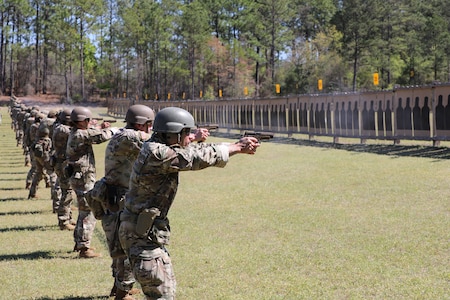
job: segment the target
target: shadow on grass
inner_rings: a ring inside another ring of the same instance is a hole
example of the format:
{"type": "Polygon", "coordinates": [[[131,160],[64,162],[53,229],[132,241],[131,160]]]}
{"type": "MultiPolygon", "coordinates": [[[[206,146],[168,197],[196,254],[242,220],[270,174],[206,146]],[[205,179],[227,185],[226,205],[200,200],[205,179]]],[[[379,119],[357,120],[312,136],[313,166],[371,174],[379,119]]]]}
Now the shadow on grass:
{"type": "Polygon", "coordinates": [[[46,297],[34,298],[37,300],[93,300],[108,299],[111,297],[104,295],[103,296],[99,296],[85,297],[68,296],[63,298],[54,298],[46,297]]]}
{"type": "Polygon", "coordinates": [[[27,200],[27,198],[25,197],[8,197],[6,198],[0,198],[0,202],[12,201],[27,200]]]}
{"type": "MultiPolygon", "coordinates": [[[[74,252],[72,251],[64,252],[42,251],[36,251],[34,252],[18,254],[8,254],[0,255],[0,261],[27,260],[48,259],[48,260],[53,259],[74,259],[74,252]]],[[[75,259],[79,259],[76,255],[75,259]]]]}
{"type": "MultiPolygon", "coordinates": [[[[386,145],[364,144],[344,144],[329,142],[324,142],[291,138],[275,137],[268,141],[262,141],[263,144],[268,142],[273,143],[289,144],[303,146],[331,149],[337,149],[359,153],[368,153],[398,157],[404,156],[415,157],[441,159],[450,159],[450,148],[446,147],[440,147],[417,145],[386,145]]],[[[232,134],[217,132],[212,132],[212,136],[235,139],[240,139],[240,134],[232,134]]]]}
{"type": "Polygon", "coordinates": [[[19,162],[15,163],[10,163],[4,164],[0,164],[0,168],[18,168],[23,166],[23,163],[19,162]]]}
{"type": "Polygon", "coordinates": [[[37,214],[46,213],[46,211],[17,211],[15,212],[0,212],[0,216],[4,216],[19,215],[30,215],[37,214]]]}
{"type": "Polygon", "coordinates": [[[34,226],[18,227],[4,228],[0,228],[0,233],[6,232],[25,231],[44,231],[54,229],[58,226],[54,225],[52,226],[48,225],[46,226],[34,226]]]}
{"type": "Polygon", "coordinates": [[[1,180],[0,178],[0,182],[3,181],[24,181],[24,179],[22,178],[2,178],[1,180]]]}
{"type": "Polygon", "coordinates": [[[23,190],[23,188],[19,187],[15,187],[11,188],[0,188],[0,191],[8,191],[19,190],[23,190]]]}
{"type": "Polygon", "coordinates": [[[28,171],[22,171],[20,172],[0,172],[0,175],[6,175],[21,174],[28,174],[28,171]]]}
{"type": "Polygon", "coordinates": [[[19,259],[26,260],[47,259],[51,259],[55,258],[55,254],[51,252],[45,251],[38,251],[34,252],[21,254],[1,255],[0,256],[0,261],[4,261],[19,260],[19,259]]]}

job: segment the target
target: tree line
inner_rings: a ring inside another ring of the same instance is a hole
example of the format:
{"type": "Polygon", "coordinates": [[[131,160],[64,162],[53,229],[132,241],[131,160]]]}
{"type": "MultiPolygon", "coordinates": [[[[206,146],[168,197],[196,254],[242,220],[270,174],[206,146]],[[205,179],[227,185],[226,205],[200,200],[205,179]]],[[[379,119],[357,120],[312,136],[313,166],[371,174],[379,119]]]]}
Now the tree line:
{"type": "Polygon", "coordinates": [[[98,94],[145,99],[216,99],[222,97],[264,97],[276,95],[380,89],[389,89],[397,85],[417,85],[450,81],[450,19],[449,0],[435,1],[403,0],[122,0],[3,0],[0,7],[0,93],[7,94],[59,93],[68,101],[86,101],[98,94]],[[378,76],[375,84],[374,73],[378,76]]]}

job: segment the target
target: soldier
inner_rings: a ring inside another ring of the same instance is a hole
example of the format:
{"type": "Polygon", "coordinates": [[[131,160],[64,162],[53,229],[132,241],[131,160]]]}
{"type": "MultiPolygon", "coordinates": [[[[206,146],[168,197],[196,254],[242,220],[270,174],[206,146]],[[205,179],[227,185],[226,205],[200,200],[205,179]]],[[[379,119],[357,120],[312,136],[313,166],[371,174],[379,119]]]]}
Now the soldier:
{"type": "MultiPolygon", "coordinates": [[[[19,128],[18,121],[18,116],[21,111],[22,111],[21,104],[16,102],[12,108],[11,109],[11,114],[10,112],[12,123],[12,127],[16,135],[16,140],[18,141],[18,132],[19,128]]],[[[17,144],[17,146],[19,146],[18,142],[17,144]]]]}
{"type": "Polygon", "coordinates": [[[41,118],[39,122],[31,126],[31,133],[37,125],[36,134],[36,139],[32,147],[33,156],[35,161],[36,171],[32,181],[29,194],[29,198],[35,198],[39,183],[46,176],[46,186],[51,188],[51,193],[53,213],[56,213],[57,207],[59,204],[59,188],[57,185],[57,176],[50,160],[53,153],[53,144],[51,140],[53,131],[53,124],[56,119],[56,110],[51,110],[47,115],[41,114],[39,115],[41,118]],[[50,139],[50,148],[47,150],[47,139],[50,139]],[[42,156],[42,147],[45,151],[45,157],[42,156]],[[44,136],[49,136],[45,139],[41,138],[44,136]]]}
{"type": "Polygon", "coordinates": [[[96,219],[91,211],[86,198],[86,193],[92,189],[96,180],[95,175],[95,160],[92,145],[102,143],[110,139],[117,130],[116,128],[110,128],[110,123],[103,123],[101,128],[94,128],[90,127],[90,122],[92,118],[92,113],[88,108],[82,107],[75,107],[71,113],[71,120],[73,124],[68,140],[66,150],[67,166],[65,170],[70,178],[70,183],[76,194],[79,212],[76,227],[74,231],[75,251],[79,251],[79,258],[93,258],[101,255],[95,252],[91,247],[91,239],[96,223],[96,219]]]}
{"type": "MultiPolygon", "coordinates": [[[[47,164],[45,165],[44,169],[49,179],[51,199],[52,199],[52,207],[53,213],[56,213],[59,205],[61,195],[61,191],[57,179],[57,175],[55,172],[53,159],[47,164]]],[[[59,111],[55,109],[51,109],[48,113],[46,117],[42,119],[39,125],[38,129],[38,133],[45,131],[49,131],[49,138],[52,139],[53,135],[53,126],[56,121],[56,116],[59,111]]],[[[50,151],[52,157],[54,151],[53,144],[54,144],[52,140],[52,148],[50,151]]]]}
{"type": "Polygon", "coordinates": [[[147,106],[138,104],[130,107],[127,112],[125,117],[126,127],[119,130],[112,138],[109,142],[105,154],[105,175],[104,179],[107,186],[107,200],[103,205],[105,214],[102,217],[102,226],[105,232],[110,254],[113,260],[112,265],[112,273],[115,280],[110,296],[115,296],[115,299],[135,299],[131,296],[137,290],[132,288],[135,281],[130,268],[126,256],[120,246],[117,234],[119,212],[123,209],[125,195],[128,190],[129,181],[132,165],[137,157],[144,141],[148,140],[150,136],[149,132],[152,126],[154,118],[154,113],[152,109],[147,106]]]}
{"type": "MultiPolygon", "coordinates": [[[[36,114],[39,112],[36,110],[31,109],[30,113],[25,117],[24,122],[24,126],[23,124],[24,130],[23,144],[22,147],[24,152],[23,152],[25,156],[25,166],[29,166],[33,167],[32,164],[32,155],[30,152],[30,148],[33,141],[31,140],[30,135],[30,129],[32,124],[34,123],[36,114]]],[[[34,168],[33,170],[28,171],[26,188],[28,189],[31,184],[32,180],[32,176],[31,178],[32,173],[34,173],[34,168]]]]}
{"type": "MultiPolygon", "coordinates": [[[[27,175],[26,182],[26,187],[28,190],[31,186],[35,176],[37,176],[44,179],[46,184],[46,188],[50,187],[50,179],[44,168],[40,168],[39,171],[43,173],[37,175],[37,163],[35,158],[34,147],[37,141],[39,140],[38,131],[40,125],[40,121],[46,116],[36,110],[32,110],[34,117],[27,119],[28,126],[26,136],[27,134],[27,145],[29,149],[30,158],[31,162],[31,167],[27,175]]],[[[28,198],[36,198],[35,191],[30,191],[28,198]]]]}
{"type": "Polygon", "coordinates": [[[17,146],[22,146],[23,142],[24,130],[24,121],[27,116],[28,112],[29,112],[27,107],[25,106],[27,105],[22,104],[21,106],[21,110],[17,115],[17,127],[16,136],[17,146]]]}
{"type": "Polygon", "coordinates": [[[196,126],[192,115],[184,109],[172,107],[160,110],[156,115],[153,127],[154,134],[143,146],[133,166],[129,184],[129,191],[126,195],[125,207],[120,216],[119,238],[122,246],[130,262],[135,278],[140,284],[147,299],[175,299],[176,282],[170,257],[165,247],[169,243],[170,233],[170,226],[167,216],[177,190],[179,171],[198,170],[213,166],[224,167],[227,163],[230,156],[239,153],[254,154],[259,144],[257,139],[252,137],[244,137],[235,143],[229,144],[213,144],[205,143],[191,144],[190,130],[196,126]]]}
{"type": "Polygon", "coordinates": [[[33,151],[36,168],[36,172],[33,179],[29,192],[28,199],[35,198],[39,183],[42,180],[45,173],[50,174],[51,181],[56,181],[56,174],[54,174],[53,169],[50,165],[50,158],[52,150],[52,142],[49,136],[50,132],[48,128],[46,128],[37,131],[37,140],[34,144],[32,150],[33,151]]]}
{"type": "Polygon", "coordinates": [[[54,162],[54,169],[57,176],[57,180],[61,191],[60,201],[57,210],[58,224],[61,230],[74,230],[76,222],[72,217],[72,212],[71,207],[73,200],[73,192],[69,180],[64,171],[66,159],[66,146],[71,129],[70,122],[71,109],[67,108],[59,113],[57,120],[54,124],[54,126],[52,138],[54,150],[53,158],[54,162]]]}

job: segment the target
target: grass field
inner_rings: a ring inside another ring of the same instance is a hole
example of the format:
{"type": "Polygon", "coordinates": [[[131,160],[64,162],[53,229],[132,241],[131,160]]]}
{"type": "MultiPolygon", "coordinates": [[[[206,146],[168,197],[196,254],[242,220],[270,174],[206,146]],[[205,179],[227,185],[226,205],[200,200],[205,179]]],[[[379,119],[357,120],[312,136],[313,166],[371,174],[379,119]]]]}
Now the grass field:
{"type": "MultiPolygon", "coordinates": [[[[178,282],[177,299],[403,299],[450,299],[450,161],[447,150],[423,147],[410,151],[400,146],[381,145],[326,147],[313,143],[281,143],[272,141],[263,143],[255,156],[235,155],[224,169],[213,168],[181,174],[178,194],[170,212],[172,235],[170,250],[178,282]]],[[[38,200],[27,200],[28,191],[24,189],[26,173],[21,149],[17,147],[6,113],[2,107],[3,123],[0,127],[2,142],[0,166],[0,285],[0,299],[106,299],[112,284],[109,259],[101,227],[99,222],[92,245],[104,256],[98,259],[82,260],[73,251],[72,232],[58,230],[56,215],[51,212],[50,192],[41,182],[38,200]]],[[[104,144],[95,146],[98,178],[103,175],[104,144]]],[[[221,142],[230,140],[213,136],[212,141],[221,142]]]]}

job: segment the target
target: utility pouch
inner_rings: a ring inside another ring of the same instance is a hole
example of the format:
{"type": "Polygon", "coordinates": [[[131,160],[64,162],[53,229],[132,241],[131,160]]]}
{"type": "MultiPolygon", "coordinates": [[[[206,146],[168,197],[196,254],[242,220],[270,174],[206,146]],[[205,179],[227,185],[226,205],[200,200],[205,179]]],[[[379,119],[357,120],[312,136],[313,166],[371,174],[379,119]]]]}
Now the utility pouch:
{"type": "Polygon", "coordinates": [[[69,164],[64,168],[64,173],[67,178],[73,177],[72,176],[74,172],[74,168],[73,165],[69,164]]]}
{"type": "Polygon", "coordinates": [[[44,155],[44,148],[42,143],[37,143],[33,146],[34,154],[37,157],[43,157],[44,155]]]}
{"type": "Polygon", "coordinates": [[[120,206],[119,201],[120,203],[121,198],[118,193],[119,193],[117,186],[107,184],[107,191],[106,195],[107,201],[107,208],[112,212],[117,212],[120,210],[120,206]]]}
{"type": "Polygon", "coordinates": [[[160,210],[157,208],[152,207],[154,208],[146,209],[139,214],[137,220],[136,229],[136,233],[141,237],[146,237],[148,234],[151,228],[156,217],[160,215],[160,210]]]}
{"type": "Polygon", "coordinates": [[[107,202],[108,186],[104,177],[102,177],[102,178],[94,183],[94,187],[92,188],[90,192],[93,199],[101,203],[106,207],[107,207],[107,202]]]}
{"type": "Polygon", "coordinates": [[[102,203],[99,202],[92,198],[92,189],[85,194],[86,200],[94,216],[97,220],[102,220],[102,219],[105,214],[104,207],[103,209],[102,203]]]}
{"type": "Polygon", "coordinates": [[[53,155],[51,155],[49,159],[49,163],[51,167],[55,167],[55,166],[57,162],[57,158],[53,155]]]}

